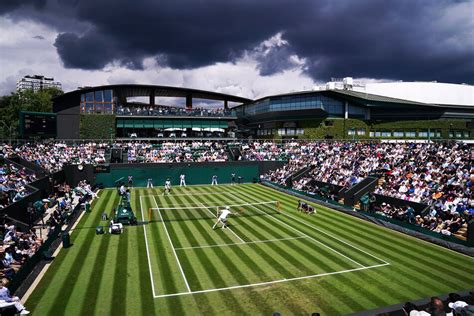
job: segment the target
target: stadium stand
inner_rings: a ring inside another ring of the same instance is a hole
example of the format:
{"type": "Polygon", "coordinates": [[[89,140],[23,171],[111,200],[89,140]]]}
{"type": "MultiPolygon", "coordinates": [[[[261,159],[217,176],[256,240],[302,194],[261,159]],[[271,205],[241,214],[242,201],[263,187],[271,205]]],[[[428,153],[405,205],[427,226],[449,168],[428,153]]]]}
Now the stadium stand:
{"type": "MultiPolygon", "coordinates": [[[[134,142],[108,144],[92,142],[68,145],[62,142],[38,143],[29,143],[17,146],[2,145],[2,155],[8,157],[17,155],[42,167],[50,172],[61,170],[66,164],[102,164],[110,161],[110,151],[114,148],[120,148],[125,152],[129,163],[209,162],[228,161],[237,155],[238,160],[256,161],[275,160],[287,160],[288,164],[263,176],[261,179],[283,185],[290,185],[295,189],[336,201],[343,201],[343,194],[371,175],[379,177],[378,183],[374,193],[383,197],[391,197],[402,201],[401,203],[367,203],[365,210],[389,218],[400,220],[441,234],[465,237],[467,224],[472,219],[474,212],[474,199],[472,190],[474,181],[474,167],[470,158],[471,152],[469,146],[461,143],[390,143],[368,142],[316,141],[290,141],[281,143],[255,140],[243,141],[236,151],[228,148],[236,148],[234,143],[206,140],[208,141],[163,141],[154,143],[134,142]],[[408,205],[403,205],[403,201],[414,202],[428,207],[415,210],[408,205]]],[[[9,192],[9,202],[21,198],[22,186],[35,178],[28,174],[24,170],[12,173],[7,171],[15,166],[5,165],[2,168],[2,192],[9,192]]],[[[360,201],[356,207],[360,209],[360,201]]]]}
{"type": "Polygon", "coordinates": [[[218,109],[196,108],[189,109],[177,107],[165,106],[147,106],[127,107],[119,106],[116,110],[117,115],[144,116],[186,116],[209,117],[227,117],[232,116],[232,111],[224,109],[218,109]]]}
{"type": "Polygon", "coordinates": [[[23,167],[18,166],[13,163],[8,162],[4,161],[0,161],[0,210],[13,203],[20,200],[28,194],[31,190],[27,185],[36,179],[35,173],[30,171],[23,167]]]}

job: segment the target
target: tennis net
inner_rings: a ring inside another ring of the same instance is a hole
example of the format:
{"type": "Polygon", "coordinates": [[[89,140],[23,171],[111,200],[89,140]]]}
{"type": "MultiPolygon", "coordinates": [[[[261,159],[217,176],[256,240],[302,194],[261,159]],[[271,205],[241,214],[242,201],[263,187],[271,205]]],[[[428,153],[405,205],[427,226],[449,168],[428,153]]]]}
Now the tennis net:
{"type": "Polygon", "coordinates": [[[277,201],[267,201],[265,202],[248,203],[221,205],[214,205],[210,206],[206,205],[198,206],[193,206],[167,207],[153,208],[149,210],[149,219],[152,221],[163,221],[167,222],[172,221],[180,221],[200,219],[212,219],[216,218],[219,210],[224,210],[227,206],[232,213],[231,216],[236,217],[261,216],[277,214],[280,213],[280,203],[277,201]]]}

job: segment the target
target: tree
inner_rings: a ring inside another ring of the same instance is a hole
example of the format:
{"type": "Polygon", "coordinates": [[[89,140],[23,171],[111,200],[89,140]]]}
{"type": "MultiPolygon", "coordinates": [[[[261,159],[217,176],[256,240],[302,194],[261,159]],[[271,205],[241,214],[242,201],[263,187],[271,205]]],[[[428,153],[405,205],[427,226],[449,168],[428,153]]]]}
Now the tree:
{"type": "Polygon", "coordinates": [[[32,90],[27,90],[19,92],[12,92],[11,95],[0,97],[0,122],[0,134],[0,138],[13,138],[18,135],[19,125],[19,113],[22,111],[45,112],[52,112],[53,103],[51,99],[64,93],[61,90],[56,88],[49,88],[36,92],[32,90]]]}

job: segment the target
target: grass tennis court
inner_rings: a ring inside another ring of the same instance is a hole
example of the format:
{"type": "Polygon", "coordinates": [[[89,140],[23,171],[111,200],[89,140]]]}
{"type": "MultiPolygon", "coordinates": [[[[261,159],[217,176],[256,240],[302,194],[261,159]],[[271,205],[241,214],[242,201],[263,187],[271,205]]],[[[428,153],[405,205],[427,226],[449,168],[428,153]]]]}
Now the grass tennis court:
{"type": "Polygon", "coordinates": [[[132,206],[139,220],[149,221],[149,224],[127,227],[123,235],[95,235],[95,227],[101,224],[100,215],[105,209],[109,214],[120,198],[115,190],[103,190],[93,206],[92,213],[86,213],[72,235],[73,247],[62,250],[26,304],[34,315],[82,315],[86,314],[111,315],[250,314],[272,314],[275,310],[285,315],[318,313],[332,315],[345,314],[456,291],[474,288],[474,259],[368,223],[326,208],[317,206],[317,215],[307,215],[296,212],[297,199],[260,185],[174,187],[171,195],[163,197],[161,188],[151,189],[134,189],[132,193],[132,206]],[[240,212],[241,216],[229,217],[230,228],[212,230],[217,206],[231,205],[231,210],[240,212]]]}

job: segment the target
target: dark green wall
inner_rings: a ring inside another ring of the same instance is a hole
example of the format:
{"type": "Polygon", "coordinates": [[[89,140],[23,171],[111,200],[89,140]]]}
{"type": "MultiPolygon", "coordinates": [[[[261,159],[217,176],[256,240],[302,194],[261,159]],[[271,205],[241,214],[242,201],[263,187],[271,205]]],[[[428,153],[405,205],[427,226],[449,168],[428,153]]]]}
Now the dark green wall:
{"type": "Polygon", "coordinates": [[[127,183],[128,179],[128,175],[132,175],[134,179],[134,186],[139,187],[145,187],[147,183],[147,178],[152,178],[154,186],[163,186],[168,177],[174,186],[179,185],[179,176],[183,173],[186,177],[186,182],[188,185],[205,184],[211,184],[211,179],[213,175],[218,175],[218,183],[231,183],[231,173],[236,173],[236,177],[241,176],[244,182],[251,182],[255,179],[259,179],[259,167],[257,163],[244,165],[218,163],[201,165],[195,164],[173,164],[158,164],[137,166],[137,164],[131,165],[121,165],[115,166],[111,165],[110,173],[100,173],[96,174],[96,183],[101,183],[106,187],[113,187],[116,185],[115,181],[121,178],[123,182],[127,183]]]}

